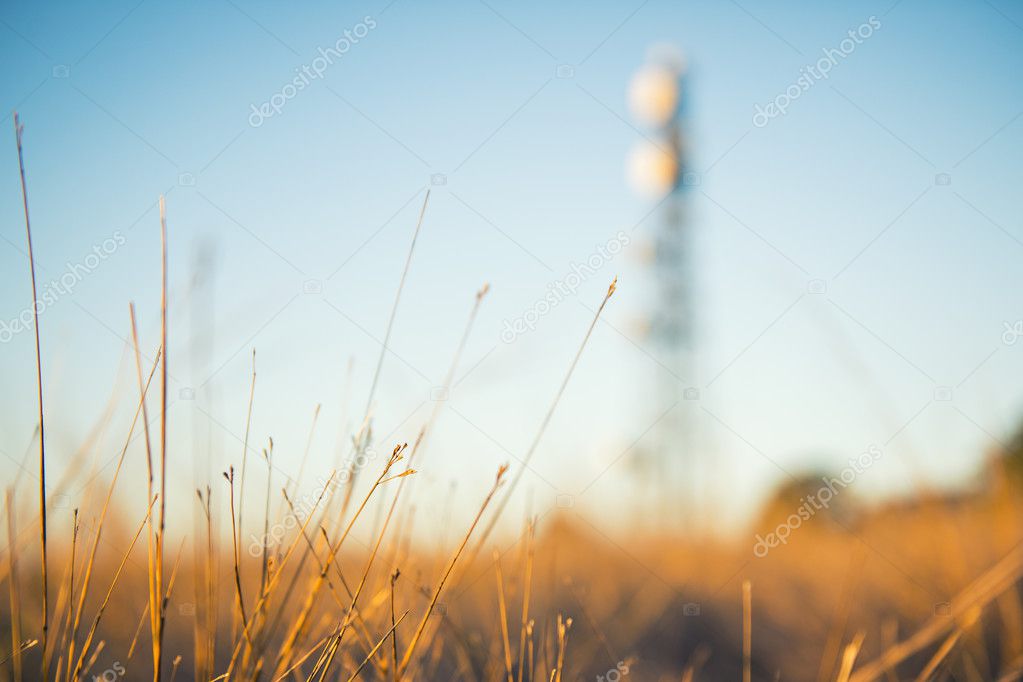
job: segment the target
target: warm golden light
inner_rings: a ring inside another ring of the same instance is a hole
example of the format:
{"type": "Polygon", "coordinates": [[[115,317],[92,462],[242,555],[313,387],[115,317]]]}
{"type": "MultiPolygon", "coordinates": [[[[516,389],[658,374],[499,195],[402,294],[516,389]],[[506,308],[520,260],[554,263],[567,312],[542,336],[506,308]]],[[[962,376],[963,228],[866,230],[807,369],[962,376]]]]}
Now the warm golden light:
{"type": "Polygon", "coordinates": [[[677,74],[669,67],[657,65],[649,65],[641,68],[633,77],[629,86],[628,96],[629,106],[633,116],[643,124],[660,127],[666,124],[675,114],[678,105],[680,93],[677,74]]]}
{"type": "Polygon", "coordinates": [[[641,140],[630,152],[626,167],[627,178],[630,184],[637,193],[652,197],[659,197],[671,191],[676,180],[678,168],[677,161],[668,151],[647,140],[641,140]]]}

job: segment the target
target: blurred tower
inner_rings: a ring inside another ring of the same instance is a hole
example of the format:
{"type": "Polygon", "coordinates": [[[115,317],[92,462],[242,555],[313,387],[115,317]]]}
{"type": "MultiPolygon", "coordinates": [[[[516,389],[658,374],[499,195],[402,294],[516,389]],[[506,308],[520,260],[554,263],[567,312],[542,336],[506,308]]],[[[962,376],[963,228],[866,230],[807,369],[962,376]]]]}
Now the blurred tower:
{"type": "Polygon", "coordinates": [[[658,370],[656,407],[678,404],[659,420],[637,464],[643,476],[651,482],[658,501],[657,516],[672,525],[681,522],[688,526],[696,509],[697,463],[694,451],[694,420],[687,402],[699,399],[697,388],[687,387],[693,376],[693,277],[691,265],[691,237],[684,189],[693,183],[687,168],[686,108],[684,99],[687,68],[684,56],[674,48],[665,46],[652,48],[645,63],[634,75],[629,88],[629,102],[633,118],[649,132],[634,150],[629,161],[629,174],[635,189],[657,201],[653,209],[660,213],[660,223],[652,244],[652,254],[648,261],[654,279],[655,301],[647,325],[649,336],[657,348],[657,358],[664,366],[658,370]]]}

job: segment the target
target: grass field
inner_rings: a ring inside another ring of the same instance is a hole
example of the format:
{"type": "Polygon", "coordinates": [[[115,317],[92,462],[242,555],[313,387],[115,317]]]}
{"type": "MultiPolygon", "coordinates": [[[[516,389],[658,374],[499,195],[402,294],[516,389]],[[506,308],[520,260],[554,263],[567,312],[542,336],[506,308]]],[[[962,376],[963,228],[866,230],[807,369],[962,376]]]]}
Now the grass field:
{"type": "MultiPolygon", "coordinates": [[[[7,550],[3,556],[3,675],[15,680],[222,680],[609,680],[898,680],[902,679],[1013,680],[1023,676],[1023,507],[1015,453],[997,453],[977,484],[954,498],[920,490],[917,496],[870,507],[843,498],[843,505],[816,505],[828,482],[810,478],[781,490],[742,541],[691,533],[637,531],[627,539],[607,536],[580,513],[559,509],[524,521],[518,540],[500,539],[496,526],[585,349],[590,331],[580,329],[581,344],[540,426],[526,455],[478,484],[476,515],[451,519],[451,547],[433,547],[414,540],[417,516],[437,512],[415,501],[417,467],[444,467],[442,459],[426,456],[436,411],[411,443],[375,443],[369,409],[338,469],[306,472],[285,486],[253,491],[275,458],[273,441],[244,450],[241,465],[195,486],[194,495],[169,499],[166,488],[178,465],[168,460],[167,357],[140,350],[133,308],[130,327],[138,391],[129,400],[135,415],[113,472],[91,477],[81,496],[58,505],[47,482],[88,472],[88,446],[68,471],[47,471],[45,401],[39,386],[40,421],[28,460],[40,487],[19,479],[6,493],[7,550]],[[145,457],[145,480],[126,480],[121,469],[127,457],[145,457]],[[148,506],[130,504],[128,492],[144,488],[148,506]],[[178,532],[187,518],[196,519],[188,533],[178,532]]],[[[162,349],[168,341],[166,221],[162,219],[164,242],[162,349]]],[[[611,283],[593,323],[616,291],[611,283]]],[[[25,196],[28,248],[32,252],[28,200],[25,196]]]]}

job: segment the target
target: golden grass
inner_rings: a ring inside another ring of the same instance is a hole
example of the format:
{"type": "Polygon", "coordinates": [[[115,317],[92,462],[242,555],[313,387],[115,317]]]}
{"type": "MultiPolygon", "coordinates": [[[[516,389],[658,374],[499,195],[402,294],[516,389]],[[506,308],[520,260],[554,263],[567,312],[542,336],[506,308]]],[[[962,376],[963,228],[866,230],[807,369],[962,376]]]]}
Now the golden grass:
{"type": "MultiPolygon", "coordinates": [[[[438,401],[412,445],[373,442],[373,406],[385,352],[377,360],[366,408],[348,454],[358,457],[379,444],[391,449],[375,478],[357,487],[355,459],[344,470],[344,487],[332,471],[312,504],[295,504],[321,409],[315,410],[297,478],[273,493],[274,440],[263,450],[268,475],[262,495],[264,543],[257,557],[243,554],[245,483],[256,379],[254,350],[240,474],[230,465],[220,481],[197,481],[195,502],[168,501],[168,279],[169,243],[165,201],[161,197],[161,342],[147,376],[144,372],[134,305],[128,309],[138,395],[125,441],[99,504],[93,504],[91,491],[104,483],[94,476],[73,512],[70,538],[48,537],[45,437],[38,319],[36,349],[40,489],[38,522],[20,531],[16,484],[6,491],[8,554],[1,567],[9,595],[0,619],[9,630],[0,653],[0,668],[12,680],[148,679],[231,680],[493,680],[503,682],[598,680],[797,679],[854,682],[881,679],[1018,679],[1023,672],[1023,513],[1018,486],[995,471],[993,483],[957,501],[928,496],[874,510],[859,508],[851,526],[822,513],[766,559],[753,558],[750,541],[634,533],[625,548],[584,517],[556,511],[526,521],[519,541],[501,551],[492,536],[526,466],[535,455],[617,281],[610,284],[520,464],[499,467],[455,547],[411,547],[416,469],[425,453],[442,404],[438,401]],[[145,459],[146,508],[132,510],[121,473],[139,427],[145,459]],[[190,544],[183,535],[169,576],[164,574],[169,517],[197,511],[190,544]],[[160,373],[158,448],[151,441],[148,395],[158,369],[160,373]],[[371,508],[377,514],[369,545],[353,547],[353,529],[366,525],[371,508]],[[64,561],[67,567],[52,605],[48,588],[50,567],[64,561]],[[132,558],[143,532],[147,537],[144,566],[132,558]],[[269,542],[271,523],[290,528],[279,541],[269,542]],[[24,559],[38,541],[39,565],[24,559]],[[122,521],[143,515],[131,529],[122,521]]],[[[427,192],[393,300],[384,345],[390,337],[428,203],[427,192]]],[[[484,285],[475,298],[443,385],[450,387],[488,287],[484,285]]],[[[32,249],[20,121],[14,116],[30,257],[32,249]]]]}

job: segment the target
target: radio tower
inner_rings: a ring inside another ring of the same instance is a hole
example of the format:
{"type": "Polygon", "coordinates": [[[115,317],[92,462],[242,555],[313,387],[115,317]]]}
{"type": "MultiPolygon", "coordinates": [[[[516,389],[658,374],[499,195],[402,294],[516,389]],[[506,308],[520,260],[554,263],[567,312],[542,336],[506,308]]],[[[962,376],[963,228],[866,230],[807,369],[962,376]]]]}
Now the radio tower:
{"type": "Polygon", "coordinates": [[[656,516],[670,524],[681,522],[688,526],[693,519],[697,486],[694,427],[696,420],[690,408],[699,397],[698,390],[690,385],[694,375],[693,348],[693,280],[691,264],[691,231],[687,214],[686,188],[696,182],[687,168],[687,141],[685,127],[686,62],[681,53],[670,47],[655,47],[650,51],[647,61],[633,77],[629,90],[630,107],[637,122],[649,132],[633,153],[629,163],[629,173],[638,190],[657,199],[655,210],[660,213],[660,225],[653,240],[651,265],[655,289],[655,301],[647,328],[661,366],[657,370],[657,406],[662,410],[674,405],[657,423],[638,464],[645,477],[652,481],[657,503],[656,516]]]}

